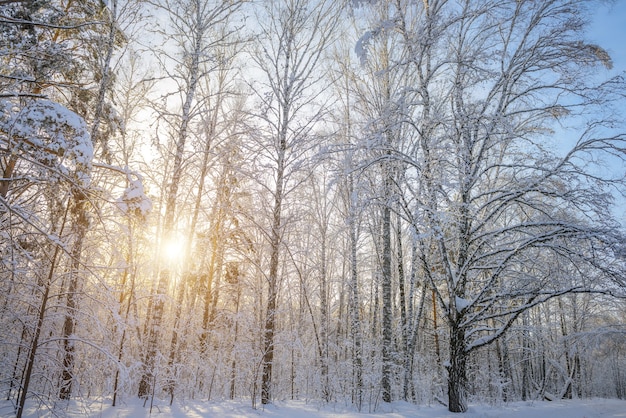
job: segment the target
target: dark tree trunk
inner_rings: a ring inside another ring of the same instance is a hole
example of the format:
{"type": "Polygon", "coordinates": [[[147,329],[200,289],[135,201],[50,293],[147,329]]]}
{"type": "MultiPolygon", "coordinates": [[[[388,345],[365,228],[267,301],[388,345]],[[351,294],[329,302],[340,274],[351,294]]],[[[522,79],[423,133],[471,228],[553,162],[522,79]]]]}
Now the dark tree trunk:
{"type": "Polygon", "coordinates": [[[173,403],[176,386],[176,367],[175,362],[177,361],[178,353],[178,345],[180,321],[184,299],[185,290],[187,285],[188,277],[187,273],[182,276],[179,292],[177,296],[174,323],[172,335],[170,342],[170,346],[167,369],[168,371],[168,376],[166,385],[166,389],[170,397],[170,407],[173,403]]]}
{"type": "MultiPolygon", "coordinates": [[[[195,99],[195,94],[200,75],[200,61],[204,31],[198,27],[193,48],[192,59],[187,69],[188,81],[176,136],[174,139],[175,151],[170,180],[165,205],[163,228],[163,236],[166,241],[172,238],[175,227],[175,215],[177,208],[178,191],[185,168],[183,163],[185,147],[188,135],[189,127],[192,117],[192,104],[195,99]]],[[[154,304],[152,317],[148,316],[146,320],[150,325],[143,372],[138,393],[139,397],[145,397],[155,390],[151,386],[154,382],[153,370],[155,365],[158,351],[157,343],[161,336],[162,321],[165,305],[164,301],[171,278],[171,273],[168,266],[160,269],[158,286],[154,304]]]]}
{"type": "Polygon", "coordinates": [[[270,403],[272,398],[271,393],[272,375],[272,371],[274,352],[275,312],[276,314],[276,301],[277,297],[276,292],[276,283],[274,282],[270,284],[266,314],[264,334],[264,344],[263,367],[262,376],[261,399],[262,404],[265,405],[270,403]]]}
{"type": "MultiPolygon", "coordinates": [[[[50,293],[50,289],[53,279],[61,246],[57,244],[55,248],[46,280],[41,284],[43,288],[43,293],[40,304],[37,323],[34,330],[32,340],[30,346],[23,376],[23,382],[16,411],[16,418],[21,418],[23,414],[27,398],[37,350],[45,316],[50,293]]],[[[58,236],[62,238],[67,216],[67,209],[63,218],[58,236]]]]}
{"type": "Polygon", "coordinates": [[[468,355],[466,351],[465,340],[465,330],[452,323],[450,333],[450,362],[448,366],[448,408],[450,412],[466,412],[468,407],[467,404],[467,372],[466,368],[468,355]]]}
{"type": "Polygon", "coordinates": [[[63,362],[63,368],[59,393],[60,400],[69,400],[71,396],[72,386],[74,378],[75,350],[75,342],[73,338],[76,326],[76,313],[78,309],[78,294],[80,283],[80,276],[81,258],[84,239],[88,225],[85,196],[79,191],[73,191],[72,196],[71,209],[73,220],[72,226],[74,238],[71,254],[72,259],[71,263],[69,283],[67,293],[66,307],[67,311],[65,316],[63,330],[63,349],[64,353],[63,362]]]}
{"type": "Polygon", "coordinates": [[[146,398],[152,393],[154,388],[152,386],[155,380],[153,372],[157,358],[158,350],[158,342],[161,337],[160,327],[161,327],[164,308],[164,301],[170,279],[170,271],[164,268],[159,275],[159,281],[156,295],[154,295],[154,306],[152,318],[146,318],[149,323],[148,334],[146,345],[146,353],[143,372],[139,385],[138,393],[138,397],[142,398],[146,398]]]}
{"type": "Polygon", "coordinates": [[[269,404],[271,400],[272,369],[274,354],[274,344],[275,322],[277,295],[278,270],[282,221],[281,216],[283,192],[284,158],[286,147],[286,132],[283,132],[281,138],[279,149],[277,176],[273,214],[273,220],[271,234],[271,253],[270,257],[268,297],[264,331],[264,346],[261,397],[262,404],[269,404]]]}
{"type": "MultiPolygon", "coordinates": [[[[236,357],[237,359],[236,350],[238,341],[239,323],[239,319],[235,319],[234,329],[233,344],[231,351],[232,360],[231,361],[231,379],[229,393],[229,399],[233,400],[235,398],[236,390],[236,383],[237,373],[236,364],[237,366],[236,357]]],[[[239,309],[241,294],[241,289],[242,285],[239,281],[239,277],[237,274],[236,279],[237,292],[235,304],[235,317],[237,318],[239,314],[239,309]]]]}
{"type": "Polygon", "coordinates": [[[392,398],[391,391],[392,354],[393,350],[392,345],[392,311],[391,306],[392,300],[391,293],[391,229],[390,208],[386,205],[383,209],[383,218],[382,233],[383,237],[382,284],[382,299],[383,305],[382,328],[383,339],[382,346],[382,398],[384,402],[391,402],[392,398]]]}

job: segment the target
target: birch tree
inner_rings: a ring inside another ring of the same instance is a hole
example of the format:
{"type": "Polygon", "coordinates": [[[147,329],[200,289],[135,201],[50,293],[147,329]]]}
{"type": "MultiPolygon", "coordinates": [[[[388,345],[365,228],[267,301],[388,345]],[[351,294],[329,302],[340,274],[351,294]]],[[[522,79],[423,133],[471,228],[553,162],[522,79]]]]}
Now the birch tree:
{"type": "Polygon", "coordinates": [[[140,133],[130,128],[137,117],[137,113],[147,105],[149,93],[154,82],[146,82],[152,75],[148,70],[147,74],[141,59],[136,52],[130,51],[125,60],[126,64],[117,75],[118,81],[115,87],[113,96],[120,113],[119,117],[126,127],[114,141],[109,141],[107,145],[111,155],[111,164],[120,168],[118,175],[124,175],[124,190],[116,200],[116,208],[122,213],[123,217],[119,232],[125,242],[113,254],[123,259],[115,262],[122,266],[118,274],[120,280],[116,282],[117,298],[117,314],[120,319],[112,331],[116,345],[111,351],[117,354],[118,365],[113,380],[112,406],[116,406],[117,400],[124,394],[121,388],[124,380],[120,375],[121,367],[127,347],[133,336],[132,321],[136,319],[131,308],[136,305],[136,294],[141,263],[147,260],[140,258],[142,240],[145,247],[145,233],[141,233],[146,224],[146,220],[152,208],[152,202],[147,198],[142,176],[136,172],[141,168],[135,160],[140,144],[140,133]]]}
{"type": "Polygon", "coordinates": [[[360,206],[358,188],[358,178],[353,172],[357,164],[354,147],[352,143],[354,141],[351,115],[352,97],[349,86],[350,75],[345,67],[344,67],[339,89],[343,95],[342,106],[345,117],[341,124],[341,135],[348,148],[341,169],[346,171],[341,177],[342,183],[340,187],[345,221],[348,237],[348,259],[349,279],[348,288],[350,289],[348,305],[350,334],[352,341],[353,385],[353,394],[352,399],[358,411],[361,411],[363,400],[363,347],[360,308],[361,303],[358,264],[358,246],[360,231],[360,219],[359,214],[360,206]]]}
{"type": "MultiPolygon", "coordinates": [[[[355,48],[364,73],[353,86],[358,95],[357,108],[360,114],[361,136],[358,146],[370,153],[364,164],[378,184],[373,197],[377,201],[380,219],[374,239],[379,260],[382,298],[382,368],[381,373],[382,397],[384,402],[392,402],[393,367],[399,357],[398,348],[403,348],[403,344],[395,344],[396,313],[392,307],[396,286],[400,291],[400,327],[406,326],[406,309],[404,293],[404,275],[394,273],[393,217],[400,200],[403,162],[394,155],[403,153],[409,138],[405,132],[402,122],[405,97],[405,86],[409,83],[408,74],[403,66],[399,65],[405,52],[399,38],[393,29],[395,16],[389,2],[383,1],[370,6],[371,12],[367,15],[369,28],[358,40],[355,48]]],[[[396,261],[398,273],[403,273],[403,262],[399,256],[396,261]]],[[[402,241],[401,235],[396,241],[396,245],[402,241]]],[[[399,246],[395,251],[402,251],[399,246]]]]}
{"type": "Polygon", "coordinates": [[[306,154],[313,146],[313,136],[315,125],[324,111],[320,104],[323,98],[324,80],[321,70],[321,59],[332,38],[337,16],[335,12],[337,6],[327,0],[312,4],[303,0],[269,1],[259,15],[262,42],[252,57],[264,76],[255,89],[262,111],[257,114],[261,128],[260,144],[261,158],[267,162],[271,180],[267,187],[272,197],[271,220],[267,231],[270,261],[266,272],[268,292],[264,323],[261,400],[264,405],[272,400],[272,371],[274,360],[274,340],[277,324],[276,319],[280,277],[279,266],[285,225],[283,209],[291,188],[295,186],[293,177],[306,154]]]}
{"type": "MultiPolygon", "coordinates": [[[[232,29],[221,32],[215,29],[229,26],[234,13],[238,10],[243,2],[205,2],[197,0],[169,1],[154,3],[155,8],[166,11],[173,33],[162,30],[161,34],[166,40],[173,42],[174,54],[163,51],[163,69],[178,86],[178,91],[173,94],[179,96],[180,103],[174,104],[165,99],[166,106],[180,106],[176,113],[163,108],[160,116],[173,147],[171,165],[167,174],[167,189],[165,193],[164,211],[162,229],[162,243],[172,242],[177,227],[175,221],[179,204],[179,189],[185,174],[185,161],[188,157],[187,150],[187,143],[199,115],[201,98],[196,94],[203,78],[208,77],[216,63],[215,48],[229,41],[232,29]]],[[[139,397],[145,397],[150,394],[154,380],[153,372],[159,351],[158,342],[161,337],[161,331],[165,306],[165,298],[171,279],[170,266],[162,265],[158,273],[158,282],[155,296],[151,303],[147,320],[149,324],[145,352],[145,368],[138,390],[139,397]]]]}

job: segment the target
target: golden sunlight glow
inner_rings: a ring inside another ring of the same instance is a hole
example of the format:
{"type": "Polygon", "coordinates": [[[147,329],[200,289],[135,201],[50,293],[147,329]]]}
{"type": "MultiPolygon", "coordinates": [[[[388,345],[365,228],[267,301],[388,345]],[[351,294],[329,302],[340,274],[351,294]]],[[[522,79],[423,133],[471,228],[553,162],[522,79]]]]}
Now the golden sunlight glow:
{"type": "Polygon", "coordinates": [[[183,237],[176,236],[169,239],[164,240],[161,247],[161,252],[164,259],[171,263],[176,263],[181,262],[185,254],[185,245],[183,237]]]}

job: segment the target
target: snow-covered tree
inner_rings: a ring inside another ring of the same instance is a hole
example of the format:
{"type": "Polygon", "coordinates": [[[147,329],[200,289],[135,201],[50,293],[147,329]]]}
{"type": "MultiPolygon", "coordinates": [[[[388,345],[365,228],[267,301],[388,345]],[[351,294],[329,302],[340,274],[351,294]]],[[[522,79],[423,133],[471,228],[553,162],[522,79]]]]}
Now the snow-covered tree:
{"type": "Polygon", "coordinates": [[[326,0],[314,3],[298,0],[270,1],[259,11],[260,41],[251,57],[261,71],[262,77],[254,88],[259,101],[259,110],[256,114],[259,120],[258,144],[259,160],[269,171],[261,177],[271,197],[270,219],[266,232],[269,243],[269,262],[266,273],[268,292],[264,323],[261,401],[265,405],[272,400],[272,371],[274,364],[274,338],[277,326],[277,306],[280,278],[279,268],[281,261],[285,221],[284,212],[285,200],[298,181],[295,177],[309,152],[315,146],[314,128],[325,110],[323,105],[325,88],[321,60],[334,35],[333,29],[337,21],[337,5],[326,0]]]}
{"type": "Polygon", "coordinates": [[[395,156],[412,167],[407,189],[414,208],[411,222],[427,244],[422,260],[449,326],[448,405],[452,412],[464,412],[467,407],[467,363],[469,354],[501,337],[523,312],[538,304],[567,293],[605,290],[619,274],[618,253],[620,238],[610,212],[609,189],[622,186],[620,178],[599,172],[593,161],[601,156],[622,159],[623,137],[608,130],[615,120],[609,109],[624,87],[620,78],[599,81],[593,76],[596,66],[610,66],[610,59],[603,49],[583,39],[584,18],[589,2],[563,0],[543,1],[440,1],[408,2],[388,1],[389,17],[362,38],[370,42],[390,30],[403,38],[403,56],[391,66],[405,66],[414,76],[413,83],[403,86],[407,93],[403,100],[404,123],[414,131],[415,144],[395,156]],[[556,265],[580,272],[565,279],[554,271],[556,265]],[[578,130],[553,132],[556,122],[567,126],[572,120],[578,130]]]}
{"type": "MultiPolygon", "coordinates": [[[[203,81],[220,63],[220,56],[218,48],[232,41],[233,28],[230,26],[234,13],[241,7],[242,1],[226,2],[206,2],[197,0],[165,1],[153,3],[156,10],[166,14],[168,23],[173,29],[172,33],[165,29],[159,29],[166,43],[172,45],[173,53],[166,49],[156,54],[156,58],[162,60],[162,66],[165,73],[171,75],[171,79],[179,88],[172,94],[178,96],[180,103],[173,103],[164,96],[165,109],[159,111],[158,120],[166,127],[165,132],[159,132],[158,136],[165,135],[171,148],[172,156],[164,177],[167,183],[164,198],[164,207],[161,242],[171,246],[175,239],[177,226],[175,221],[180,205],[179,189],[186,173],[185,164],[188,157],[188,145],[189,139],[200,118],[204,98],[199,96],[198,92],[203,81]],[[178,110],[173,111],[167,106],[177,106],[178,110]]],[[[166,294],[171,281],[171,268],[164,263],[158,271],[156,293],[149,307],[145,357],[145,369],[139,386],[138,395],[145,398],[152,392],[153,378],[159,351],[158,343],[162,336],[162,328],[166,294]]]]}

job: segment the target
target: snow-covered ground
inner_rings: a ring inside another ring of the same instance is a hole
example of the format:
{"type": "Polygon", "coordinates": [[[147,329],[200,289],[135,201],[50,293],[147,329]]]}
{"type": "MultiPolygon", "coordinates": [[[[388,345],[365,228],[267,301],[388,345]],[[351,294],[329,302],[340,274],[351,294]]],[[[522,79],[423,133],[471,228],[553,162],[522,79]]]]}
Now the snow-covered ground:
{"type": "MultiPolygon", "coordinates": [[[[626,400],[593,399],[550,402],[519,402],[506,404],[499,406],[471,405],[468,412],[464,414],[452,414],[440,405],[418,406],[402,402],[395,402],[390,405],[380,406],[375,413],[359,413],[345,406],[335,406],[292,401],[288,402],[280,402],[263,408],[253,409],[249,402],[239,401],[209,402],[191,401],[175,404],[171,407],[164,401],[155,402],[150,415],[149,404],[144,407],[140,401],[128,402],[114,408],[110,406],[110,402],[72,402],[68,408],[59,408],[53,412],[35,408],[33,404],[23,416],[30,418],[39,417],[65,417],[139,418],[143,417],[204,418],[210,417],[225,418],[361,418],[369,417],[388,418],[410,417],[419,418],[550,418],[579,418],[626,417],[626,400]]],[[[3,400],[0,404],[0,417],[14,416],[11,404],[3,400]]]]}

